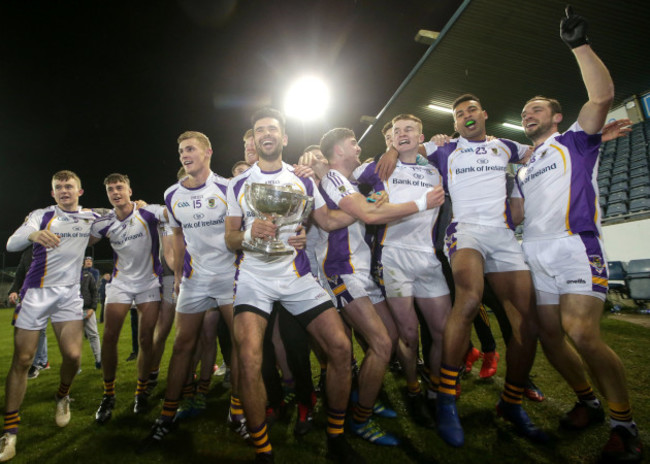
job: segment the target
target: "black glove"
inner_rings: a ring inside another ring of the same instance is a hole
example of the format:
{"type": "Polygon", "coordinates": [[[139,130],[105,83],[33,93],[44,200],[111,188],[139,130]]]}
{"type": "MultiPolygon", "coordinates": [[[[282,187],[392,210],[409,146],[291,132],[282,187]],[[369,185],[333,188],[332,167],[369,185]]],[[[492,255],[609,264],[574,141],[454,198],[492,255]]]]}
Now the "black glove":
{"type": "Polygon", "coordinates": [[[567,16],[561,20],[560,29],[560,35],[562,40],[572,49],[587,44],[591,44],[587,36],[588,23],[584,17],[574,14],[571,6],[567,5],[565,12],[567,16]]]}

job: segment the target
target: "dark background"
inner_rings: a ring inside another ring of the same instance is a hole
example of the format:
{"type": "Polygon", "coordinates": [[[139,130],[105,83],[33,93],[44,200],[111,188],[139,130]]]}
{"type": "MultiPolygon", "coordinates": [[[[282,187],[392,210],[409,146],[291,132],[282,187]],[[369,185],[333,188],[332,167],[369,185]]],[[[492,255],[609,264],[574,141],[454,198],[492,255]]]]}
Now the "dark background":
{"type": "MultiPolygon", "coordinates": [[[[135,198],[162,204],[162,193],[175,179],[178,164],[176,137],[185,130],[198,130],[210,136],[214,151],[212,169],[229,178],[232,164],[243,157],[242,133],[249,127],[249,116],[260,106],[271,105],[282,109],[284,95],[292,80],[304,74],[320,74],[328,83],[331,94],[330,108],[323,120],[309,123],[288,120],[289,145],[284,158],[292,162],[307,144],[317,143],[324,131],[337,126],[351,127],[359,138],[367,126],[359,121],[362,115],[376,115],[427,49],[413,40],[419,29],[441,30],[460,4],[460,0],[398,2],[363,0],[291,1],[229,0],[223,1],[181,0],[153,2],[100,1],[80,2],[2,2],[0,9],[0,126],[2,222],[0,237],[5,242],[28,212],[54,203],[50,195],[50,176],[59,169],[72,169],[81,177],[85,191],[80,204],[89,207],[109,207],[101,181],[110,172],[122,172],[130,176],[135,198]]],[[[107,246],[97,248],[97,259],[111,257],[107,246]]],[[[19,255],[8,252],[5,265],[16,265],[19,255]]]]}

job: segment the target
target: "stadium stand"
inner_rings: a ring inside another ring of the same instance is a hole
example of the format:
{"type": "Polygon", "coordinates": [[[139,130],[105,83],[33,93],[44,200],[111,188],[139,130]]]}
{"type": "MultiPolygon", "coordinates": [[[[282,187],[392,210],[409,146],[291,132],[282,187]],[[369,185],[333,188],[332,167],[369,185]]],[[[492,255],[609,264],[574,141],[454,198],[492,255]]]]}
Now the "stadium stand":
{"type": "Polygon", "coordinates": [[[637,260],[631,260],[628,265],[626,280],[629,290],[630,298],[634,300],[637,304],[644,301],[650,301],[650,259],[639,259],[637,260]]]}
{"type": "Polygon", "coordinates": [[[629,288],[627,287],[625,265],[620,261],[612,261],[608,263],[609,281],[609,292],[625,296],[629,296],[629,288]]]}
{"type": "Polygon", "coordinates": [[[650,120],[632,125],[632,131],[629,136],[606,142],[601,148],[601,155],[598,173],[598,184],[600,196],[599,202],[604,215],[604,222],[611,220],[633,219],[637,216],[645,216],[650,213],[650,148],[648,142],[650,138],[650,120]]]}

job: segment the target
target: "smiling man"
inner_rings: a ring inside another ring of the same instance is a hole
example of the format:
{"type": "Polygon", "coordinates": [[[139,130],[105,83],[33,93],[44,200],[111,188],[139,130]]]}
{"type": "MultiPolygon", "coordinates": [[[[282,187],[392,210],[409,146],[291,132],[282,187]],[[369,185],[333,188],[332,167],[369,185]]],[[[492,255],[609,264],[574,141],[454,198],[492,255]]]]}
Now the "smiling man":
{"type": "MultiPolygon", "coordinates": [[[[396,437],[386,433],[371,418],[373,407],[379,393],[387,365],[398,341],[398,331],[382,292],[371,278],[371,252],[364,238],[366,224],[383,224],[399,220],[439,206],[444,200],[444,193],[441,186],[428,185],[406,201],[399,203],[384,203],[377,207],[359,192],[349,179],[361,164],[359,158],[361,151],[353,131],[343,128],[329,130],[321,139],[320,146],[329,163],[330,170],[321,182],[320,189],[329,208],[341,210],[359,220],[349,226],[330,232],[322,266],[331,289],[337,300],[337,305],[346,321],[366,340],[368,347],[359,374],[359,396],[351,426],[353,432],[376,444],[393,446],[399,443],[396,437]]],[[[409,405],[419,424],[430,427],[434,426],[433,421],[419,392],[418,380],[410,378],[413,394],[409,405]]],[[[415,352],[413,347],[413,367],[415,368],[415,352]]]]}
{"type": "Polygon", "coordinates": [[[608,70],[589,44],[586,20],[572,12],[569,6],[561,23],[561,38],[570,48],[578,64],[588,96],[575,122],[563,133],[557,132],[563,116],[558,100],[537,96],[526,102],[521,114],[524,131],[536,147],[529,162],[519,169],[512,204],[519,218],[524,217],[523,248],[534,279],[540,325],[540,341],[549,360],[575,392],[578,402],[559,422],[565,429],[581,429],[604,420],[604,412],[587,379],[584,364],[608,402],[611,428],[610,437],[603,450],[603,462],[637,462],[641,461],[642,447],[637,428],[633,420],[623,365],[620,359],[601,338],[599,327],[608,288],[608,271],[601,234],[597,176],[601,131],[614,96],[614,85],[608,70]]]}
{"type": "MultiPolygon", "coordinates": [[[[417,378],[416,361],[418,342],[418,319],[414,303],[415,299],[426,326],[421,329],[433,334],[433,342],[425,356],[430,372],[431,384],[435,387],[428,395],[433,398],[437,392],[442,351],[443,332],[451,306],[449,292],[440,261],[436,258],[433,242],[433,229],[438,217],[439,208],[437,207],[389,222],[380,234],[376,253],[383,266],[383,280],[390,309],[398,329],[400,338],[406,348],[403,367],[408,387],[411,413],[420,425],[429,412],[423,412],[420,384],[417,378]]],[[[430,165],[417,165],[418,150],[423,139],[421,120],[412,114],[403,114],[395,117],[390,124],[391,141],[399,155],[395,170],[385,182],[381,182],[375,172],[375,162],[369,163],[357,177],[358,182],[372,185],[377,190],[385,190],[392,201],[397,203],[415,200],[430,188],[441,185],[442,179],[438,171],[430,165]]]]}
{"type": "Polygon", "coordinates": [[[508,163],[518,163],[528,155],[529,147],[504,139],[487,140],[485,125],[488,116],[477,96],[466,94],[457,98],[452,105],[455,130],[461,135],[440,147],[429,141],[426,145],[429,161],[443,173],[443,183],[451,198],[453,209],[453,220],[446,232],[446,253],[449,258],[454,280],[456,297],[445,329],[437,412],[439,434],[449,444],[460,447],[465,441],[455,404],[456,384],[469,341],[472,321],[477,315],[483,294],[484,275],[505,309],[513,329],[513,336],[507,347],[507,362],[506,381],[497,409],[499,414],[514,424],[519,433],[535,441],[545,441],[548,437],[533,424],[521,406],[526,381],[534,360],[538,333],[538,325],[533,303],[532,280],[521,249],[514,236],[514,229],[506,197],[506,167],[508,163]]]}
{"type": "MultiPolygon", "coordinates": [[[[175,290],[177,295],[176,312],[176,334],[168,371],[167,386],[162,412],[139,449],[140,453],[160,442],[169,431],[178,409],[181,393],[189,375],[192,358],[207,311],[217,308],[230,330],[232,330],[234,266],[235,254],[227,249],[224,241],[225,225],[227,180],[211,171],[210,166],[212,151],[210,140],[206,135],[195,131],[186,131],[177,138],[179,159],[187,175],[165,191],[164,198],[174,235],[174,258],[175,290]]],[[[248,437],[237,393],[237,382],[238,378],[236,356],[232,356],[232,382],[231,408],[228,419],[244,437],[248,437]]],[[[201,395],[201,407],[205,407],[204,396],[207,392],[210,379],[201,378],[196,396],[201,395]]]]}
{"type": "Polygon", "coordinates": [[[160,222],[166,222],[164,206],[148,205],[137,209],[131,199],[132,192],[128,176],[116,172],[106,177],[104,181],[107,197],[114,209],[92,225],[90,246],[104,237],[108,238],[114,253],[114,267],[110,282],[106,285],[105,316],[105,325],[102,342],[102,362],[104,394],[95,416],[96,422],[102,424],[110,420],[115,403],[115,383],[118,355],[117,345],[124,320],[133,303],[137,305],[139,350],[137,363],[138,373],[133,412],[138,415],[146,412],[148,403],[146,391],[153,353],[153,335],[159,313],[162,266],[159,259],[159,237],[157,230],[160,222]]]}
{"type": "MultiPolygon", "coordinates": [[[[469,342],[472,322],[478,313],[483,294],[485,277],[505,309],[513,329],[513,336],[507,347],[508,365],[504,389],[497,407],[498,414],[513,423],[518,432],[534,441],[547,441],[547,435],[533,424],[522,407],[522,400],[528,375],[534,361],[538,332],[538,323],[533,301],[532,280],[520,246],[514,237],[514,228],[506,196],[506,168],[509,163],[520,163],[529,155],[530,147],[505,139],[487,140],[485,125],[488,116],[476,95],[466,94],[457,98],[452,105],[455,130],[461,135],[440,146],[433,142],[424,143],[429,161],[443,176],[443,184],[452,201],[453,220],[446,232],[446,254],[449,258],[455,286],[455,300],[445,328],[437,411],[438,432],[445,442],[453,446],[463,446],[464,436],[455,402],[456,384],[469,342]]],[[[395,166],[397,151],[388,151],[377,165],[383,178],[391,170],[380,166],[395,166]]]]}
{"type": "Polygon", "coordinates": [[[52,178],[52,195],[57,205],[33,211],[7,242],[7,251],[14,252],[33,246],[33,259],[24,282],[14,318],[14,354],[5,387],[5,405],[4,434],[0,440],[0,461],[6,461],[14,457],[20,419],[19,410],[26,391],[27,375],[36,351],[40,332],[51,319],[62,357],[59,387],[55,397],[56,401],[55,423],[60,427],[64,427],[70,422],[70,403],[69,390],[80,364],[83,327],[83,301],[80,295],[80,271],[92,224],[99,214],[79,206],[79,198],[83,193],[79,177],[71,171],[58,171],[52,178]]]}
{"type": "MultiPolygon", "coordinates": [[[[274,460],[265,417],[266,397],[261,375],[263,337],[274,302],[280,302],[313,337],[326,353],[328,358],[327,383],[327,430],[329,455],[338,462],[364,462],[347,442],[343,434],[345,416],[350,387],[350,343],[346,336],[342,321],[332,306],[329,296],[311,275],[309,263],[304,250],[297,250],[290,254],[275,256],[244,250],[240,258],[236,281],[234,329],[235,345],[239,348],[241,389],[242,399],[251,437],[256,450],[256,462],[270,462],[274,460]]],[[[243,241],[253,238],[270,240],[279,230],[271,221],[258,218],[245,199],[246,184],[261,183],[276,185],[289,185],[314,198],[313,218],[327,230],[349,224],[350,218],[343,213],[330,211],[310,178],[299,177],[291,166],[282,161],[282,152],[288,141],[283,113],[271,108],[265,108],[256,112],[251,119],[259,161],[243,174],[230,183],[228,190],[228,216],[226,220],[226,242],[230,250],[241,250],[243,241]]],[[[295,237],[297,224],[280,227],[278,238],[288,245],[291,237],[295,237]]]]}

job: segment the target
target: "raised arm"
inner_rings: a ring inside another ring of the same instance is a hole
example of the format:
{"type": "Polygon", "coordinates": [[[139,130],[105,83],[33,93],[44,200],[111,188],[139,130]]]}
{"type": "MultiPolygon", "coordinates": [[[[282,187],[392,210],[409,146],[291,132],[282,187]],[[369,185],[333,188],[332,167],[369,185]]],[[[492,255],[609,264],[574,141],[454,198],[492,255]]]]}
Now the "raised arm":
{"type": "Polygon", "coordinates": [[[592,49],[587,34],[588,22],[581,16],[574,14],[571,7],[567,5],[566,16],[562,21],[560,27],[560,34],[562,39],[571,49],[578,63],[584,84],[588,94],[588,100],[583,106],[578,117],[578,122],[585,132],[589,134],[598,133],[602,128],[614,97],[614,85],[608,69],[592,49]]]}

